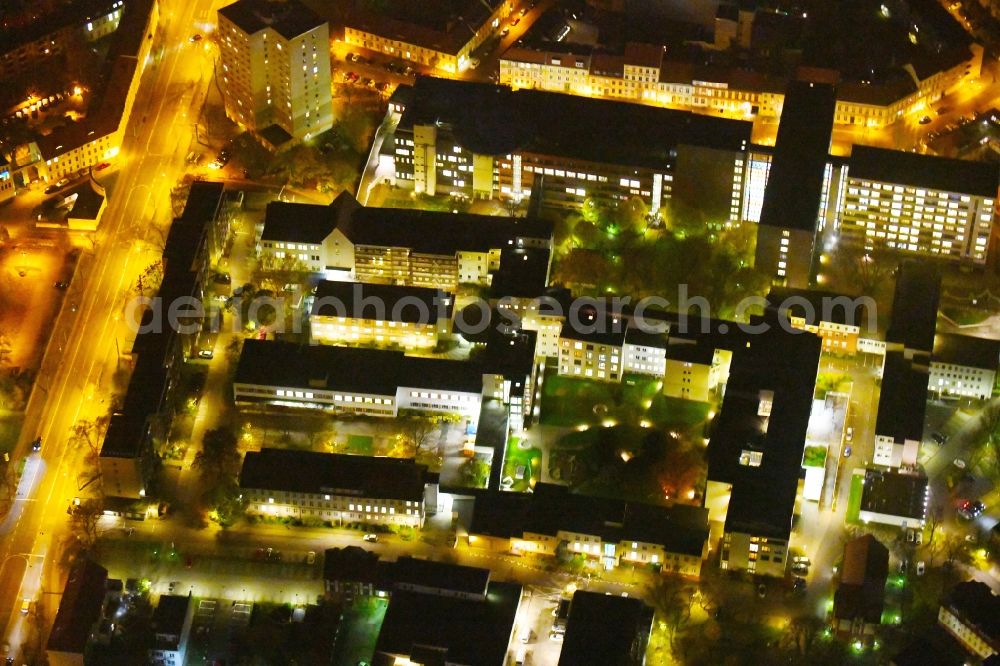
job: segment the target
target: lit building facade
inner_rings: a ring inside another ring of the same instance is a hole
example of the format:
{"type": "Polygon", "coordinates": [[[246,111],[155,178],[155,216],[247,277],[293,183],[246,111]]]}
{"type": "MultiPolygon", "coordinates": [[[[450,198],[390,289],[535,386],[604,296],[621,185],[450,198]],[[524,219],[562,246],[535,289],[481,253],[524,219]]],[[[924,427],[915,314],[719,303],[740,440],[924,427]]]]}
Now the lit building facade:
{"type": "Polygon", "coordinates": [[[274,4],[265,0],[239,0],[218,11],[221,70],[218,74],[228,117],[253,132],[269,146],[278,147],[292,140],[303,140],[330,129],[333,123],[329,50],[329,29],[326,22],[296,0],[274,4]]]}
{"type": "Polygon", "coordinates": [[[842,241],[868,250],[883,247],[907,253],[980,264],[987,260],[997,194],[997,167],[993,165],[859,146],[855,146],[848,164],[840,218],[840,234],[842,241]]]}

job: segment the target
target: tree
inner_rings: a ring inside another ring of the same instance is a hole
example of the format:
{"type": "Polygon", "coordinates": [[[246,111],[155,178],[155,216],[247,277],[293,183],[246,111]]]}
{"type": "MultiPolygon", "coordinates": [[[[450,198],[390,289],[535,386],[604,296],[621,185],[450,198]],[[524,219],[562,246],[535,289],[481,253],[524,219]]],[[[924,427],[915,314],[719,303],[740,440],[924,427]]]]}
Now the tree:
{"type": "Polygon", "coordinates": [[[465,462],[461,468],[461,472],[463,484],[470,487],[479,488],[485,488],[488,482],[491,469],[490,465],[484,460],[478,457],[473,457],[465,462]]]}
{"type": "Polygon", "coordinates": [[[688,587],[683,580],[675,576],[663,575],[647,588],[649,600],[661,622],[665,624],[672,650],[676,650],[677,644],[677,634],[685,628],[690,620],[692,606],[694,601],[693,589],[688,587]]]}
{"type": "Polygon", "coordinates": [[[239,469],[240,457],[237,446],[237,439],[234,433],[229,428],[218,428],[207,431],[204,436],[201,450],[197,452],[192,465],[198,469],[203,479],[212,486],[219,482],[226,480],[235,476],[239,469]]]}
{"type": "Polygon", "coordinates": [[[816,643],[825,625],[823,621],[814,615],[807,614],[794,617],[787,628],[786,637],[791,643],[797,653],[803,656],[809,655],[814,649],[816,643]]]}
{"type": "Polygon", "coordinates": [[[96,455],[99,451],[102,438],[110,422],[110,416],[106,415],[91,419],[80,419],[71,428],[70,442],[77,446],[87,446],[91,455],[96,455]]]}
{"type": "Polygon", "coordinates": [[[847,284],[851,288],[859,293],[874,294],[881,290],[892,276],[898,262],[898,257],[890,250],[883,245],[877,245],[870,250],[851,245],[842,245],[834,252],[832,265],[833,269],[847,284]]]}
{"type": "Polygon", "coordinates": [[[97,529],[98,522],[103,513],[103,509],[101,501],[97,499],[84,499],[78,505],[74,507],[71,516],[71,527],[85,549],[95,545],[98,536],[97,529]]]}

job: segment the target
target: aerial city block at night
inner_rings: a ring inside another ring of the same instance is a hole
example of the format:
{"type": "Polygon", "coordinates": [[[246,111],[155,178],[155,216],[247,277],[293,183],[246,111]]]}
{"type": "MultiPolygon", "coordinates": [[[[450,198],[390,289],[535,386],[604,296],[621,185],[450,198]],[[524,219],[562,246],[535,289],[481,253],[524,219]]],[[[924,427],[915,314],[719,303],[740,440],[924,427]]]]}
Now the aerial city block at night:
{"type": "Polygon", "coordinates": [[[7,665],[557,666],[1000,665],[1000,0],[0,0],[0,656],[7,665]]]}

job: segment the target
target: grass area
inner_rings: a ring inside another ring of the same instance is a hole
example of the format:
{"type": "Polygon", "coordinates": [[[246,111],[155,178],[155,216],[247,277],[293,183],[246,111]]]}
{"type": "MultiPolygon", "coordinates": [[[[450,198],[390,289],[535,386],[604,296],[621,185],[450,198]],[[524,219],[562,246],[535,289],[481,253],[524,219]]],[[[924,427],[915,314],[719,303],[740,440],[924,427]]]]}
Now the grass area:
{"type": "Polygon", "coordinates": [[[991,316],[990,312],[976,309],[956,307],[943,307],[942,313],[957,324],[961,326],[967,326],[981,323],[991,316]]]}
{"type": "Polygon", "coordinates": [[[372,436],[366,435],[348,435],[347,440],[347,453],[357,455],[362,455],[369,456],[373,455],[373,444],[374,440],[372,436]]]}
{"type": "Polygon", "coordinates": [[[864,477],[861,475],[853,475],[852,478],[849,498],[845,521],[851,524],[860,524],[859,516],[861,500],[863,491],[863,481],[864,477]]]}
{"type": "Polygon", "coordinates": [[[387,607],[387,600],[375,598],[365,598],[357,601],[344,611],[334,650],[333,665],[338,666],[354,666],[362,661],[372,663],[377,639],[387,607]]]}
{"type": "Polygon", "coordinates": [[[625,375],[621,383],[607,382],[558,376],[553,369],[546,372],[541,401],[541,424],[570,427],[608,423],[612,422],[639,426],[645,420],[650,425],[666,429],[687,428],[702,422],[706,419],[711,408],[709,404],[667,397],[661,394],[662,382],[648,376],[625,375]]]}
{"type": "Polygon", "coordinates": [[[0,453],[8,453],[12,451],[16,445],[23,424],[24,416],[22,413],[7,413],[0,416],[0,453]]]}
{"type": "Polygon", "coordinates": [[[827,454],[827,448],[824,446],[809,446],[804,450],[803,465],[807,467],[812,467],[821,468],[824,466],[827,454]]]}
{"type": "Polygon", "coordinates": [[[509,477],[514,480],[511,490],[518,492],[525,492],[532,486],[531,480],[540,480],[542,455],[538,448],[522,449],[518,448],[516,439],[512,439],[508,447],[506,459],[504,464],[503,477],[509,477]],[[516,473],[519,467],[523,468],[523,477],[518,480],[516,473]]]}

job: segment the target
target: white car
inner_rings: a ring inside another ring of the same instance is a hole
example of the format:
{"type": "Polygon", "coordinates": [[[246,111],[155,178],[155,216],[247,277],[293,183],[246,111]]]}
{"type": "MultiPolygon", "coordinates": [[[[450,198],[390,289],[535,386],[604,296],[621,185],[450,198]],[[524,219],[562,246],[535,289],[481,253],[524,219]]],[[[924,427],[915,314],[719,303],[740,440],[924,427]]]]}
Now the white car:
{"type": "Polygon", "coordinates": [[[378,535],[373,533],[369,533],[364,535],[363,540],[366,542],[377,542],[378,540],[378,535]]]}
{"type": "Polygon", "coordinates": [[[853,440],[854,432],[854,428],[851,426],[847,427],[845,438],[847,442],[849,442],[853,440]]]}
{"type": "Polygon", "coordinates": [[[919,561],[916,566],[916,576],[923,576],[925,572],[926,566],[924,561],[919,561]]]}

